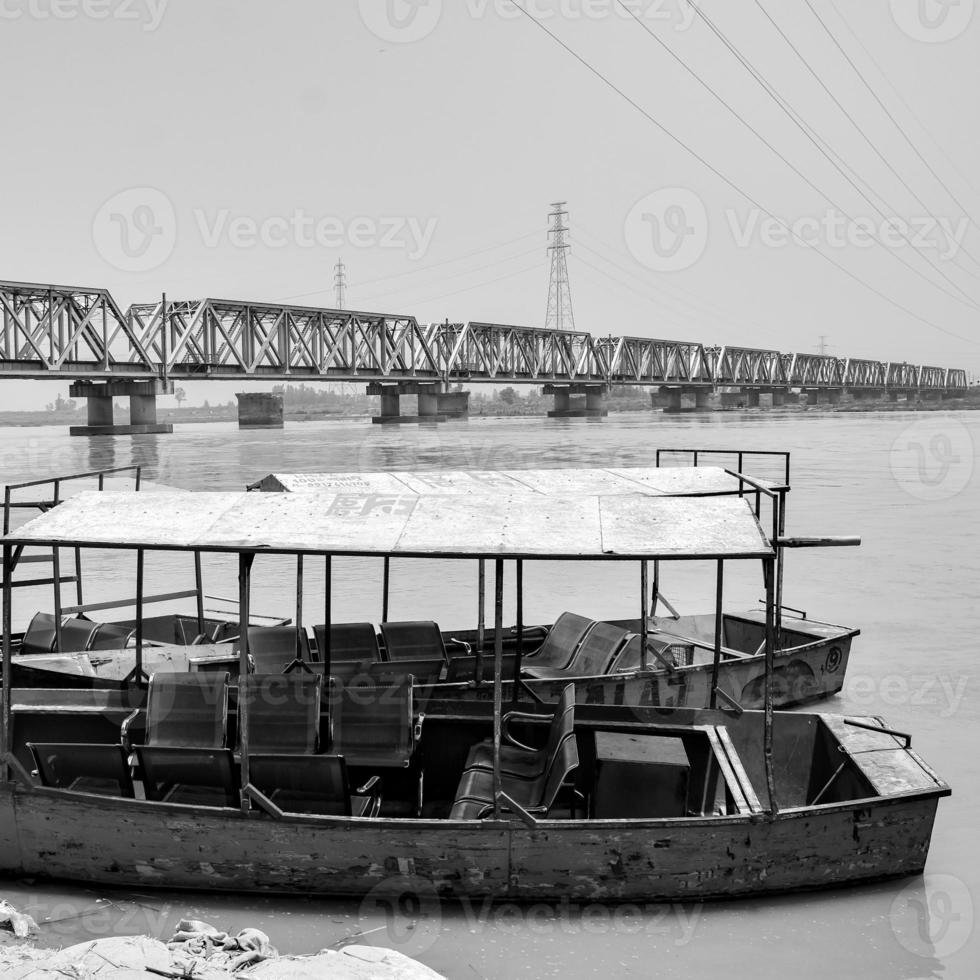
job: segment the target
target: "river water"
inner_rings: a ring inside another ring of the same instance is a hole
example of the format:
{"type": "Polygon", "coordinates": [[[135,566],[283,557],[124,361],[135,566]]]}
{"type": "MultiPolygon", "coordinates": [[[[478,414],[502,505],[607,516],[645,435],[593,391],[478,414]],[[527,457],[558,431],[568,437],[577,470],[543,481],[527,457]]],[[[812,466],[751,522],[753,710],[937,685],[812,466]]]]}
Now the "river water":
{"type": "MultiPolygon", "coordinates": [[[[811,894],[698,905],[583,907],[438,905],[433,902],[338,901],[119,892],[34,882],[0,881],[0,894],[43,922],[43,941],[60,946],[105,934],[146,932],[166,939],[186,913],[232,931],[248,925],[266,930],[282,952],[311,952],[354,937],[399,949],[452,978],[678,977],[758,974],[803,977],[980,977],[980,938],[975,927],[980,896],[980,595],[980,474],[973,458],[980,443],[980,413],[810,413],[624,414],[601,420],[477,419],[438,426],[373,426],[367,421],[288,423],[283,431],[240,431],[231,423],[180,425],[168,436],[73,439],[61,428],[5,429],[0,437],[0,484],[140,462],[148,480],[189,489],[238,489],[270,472],[652,465],[656,448],[771,449],[793,453],[788,534],[858,534],[862,547],[789,553],[784,601],[822,620],[860,626],[844,691],[822,710],[883,716],[893,727],[913,733],[915,749],[953,786],[953,797],[941,802],[926,874],[922,878],[811,894]]],[[[637,615],[636,569],[563,565],[560,581],[544,565],[527,569],[527,620],[546,621],[566,607],[598,617],[637,615]]],[[[434,618],[447,628],[474,624],[476,569],[434,561],[411,569],[393,562],[390,618],[434,618]]],[[[380,619],[379,561],[349,559],[334,577],[334,617],[338,619],[380,619]]],[[[709,568],[665,567],[663,591],[682,612],[709,611],[713,578],[709,568]]],[[[255,564],[256,611],[294,615],[289,571],[269,557],[255,564]]],[[[86,566],[86,599],[115,598],[132,586],[133,570],[104,554],[86,566]]],[[[191,565],[180,555],[148,563],[148,591],[162,592],[192,586],[191,565]]],[[[733,605],[754,605],[763,590],[754,564],[751,574],[726,578],[726,599],[733,605]]],[[[216,595],[235,596],[235,569],[226,559],[208,563],[205,588],[216,595]]],[[[322,578],[316,566],[306,570],[304,621],[321,622],[322,578]]],[[[18,595],[15,625],[50,601],[18,595]]],[[[774,467],[745,464],[746,471],[777,475],[774,467]]]]}

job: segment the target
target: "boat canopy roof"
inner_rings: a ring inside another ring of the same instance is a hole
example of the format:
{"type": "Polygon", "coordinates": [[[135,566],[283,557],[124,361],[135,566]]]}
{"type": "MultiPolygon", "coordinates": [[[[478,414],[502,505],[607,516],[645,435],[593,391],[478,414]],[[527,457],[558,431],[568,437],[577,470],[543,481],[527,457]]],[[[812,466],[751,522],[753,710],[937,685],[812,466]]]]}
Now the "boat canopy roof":
{"type": "Polygon", "coordinates": [[[101,493],[93,490],[66,501],[3,538],[5,544],[231,552],[254,551],[295,554],[399,555],[425,557],[583,558],[594,559],[657,558],[764,558],[774,551],[747,499],[733,496],[691,498],[645,496],[641,494],[557,494],[509,493],[483,494],[326,492],[268,494],[243,492],[101,493]]]}
{"type": "MultiPolygon", "coordinates": [[[[716,466],[677,466],[670,467],[575,468],[567,469],[354,472],[348,473],[273,473],[251,485],[248,489],[278,492],[311,492],[405,494],[481,494],[490,493],[555,495],[572,494],[676,496],[739,494],[739,479],[724,468],[716,466]]],[[[754,481],[772,490],[781,485],[753,477],[754,481]]]]}

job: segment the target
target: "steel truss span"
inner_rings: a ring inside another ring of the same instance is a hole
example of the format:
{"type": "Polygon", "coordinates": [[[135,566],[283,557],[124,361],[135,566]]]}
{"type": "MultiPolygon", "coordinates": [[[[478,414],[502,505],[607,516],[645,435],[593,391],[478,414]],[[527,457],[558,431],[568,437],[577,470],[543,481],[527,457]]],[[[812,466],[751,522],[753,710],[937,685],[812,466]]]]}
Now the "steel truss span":
{"type": "Polygon", "coordinates": [[[965,370],[868,360],[637,337],[596,337],[589,333],[478,322],[420,324],[413,316],[214,299],[132,305],[124,314],[106,289],[0,281],[0,376],[27,378],[249,378],[390,381],[561,382],[613,385],[724,386],[960,391],[968,387],[965,370]]]}

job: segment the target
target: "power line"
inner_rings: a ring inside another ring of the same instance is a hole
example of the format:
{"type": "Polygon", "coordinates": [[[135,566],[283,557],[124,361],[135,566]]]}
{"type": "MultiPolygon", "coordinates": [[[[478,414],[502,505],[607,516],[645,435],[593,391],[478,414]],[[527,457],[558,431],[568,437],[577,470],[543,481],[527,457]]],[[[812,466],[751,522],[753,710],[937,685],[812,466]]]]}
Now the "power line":
{"type": "Polygon", "coordinates": [[[474,290],[475,289],[518,276],[533,271],[540,271],[540,264],[536,264],[498,277],[471,285],[458,290],[432,297],[413,301],[417,305],[422,305],[474,290]]]}
{"type": "Polygon", "coordinates": [[[919,150],[906,131],[877,94],[865,76],[848,54],[837,38],[809,0],[803,0],[808,8],[853,70],[861,80],[865,87],[893,124],[919,159],[962,212],[977,227],[977,223],[942,178],[934,169],[919,150]]]}
{"type": "MultiPolygon", "coordinates": [[[[755,4],[773,27],[794,52],[798,58],[852,125],[862,138],[893,175],[898,179],[913,198],[939,226],[940,221],[870,137],[815,70],[802,53],[759,0],[754,0],[755,4]]],[[[980,261],[964,246],[960,248],[975,264],[980,265],[980,261]]],[[[885,201],[886,205],[894,211],[896,210],[885,201]]]]}
{"type": "MultiPolygon", "coordinates": [[[[875,68],[880,76],[888,86],[892,92],[921,130],[925,133],[953,171],[975,195],[980,196],[980,193],[970,180],[959,168],[935,136],[919,117],[891,80],[881,65],[847,20],[834,0],[829,0],[831,6],[854,40],[875,68]]],[[[970,217],[971,222],[976,226],[976,222],[970,217]]],[[[963,212],[969,217],[969,212],[963,212]]]]}
{"type": "MultiPolygon", "coordinates": [[[[688,4],[708,27],[776,103],[850,185],[879,213],[883,220],[888,221],[889,217],[863,193],[853,179],[846,174],[840,165],[835,162],[810,131],[812,127],[805,123],[799,113],[778,93],[773,85],[763,76],[694,0],[687,0],[688,4]]],[[[962,295],[963,299],[956,297],[911,264],[899,252],[888,248],[877,237],[871,236],[871,241],[915,274],[950,297],[980,312],[980,304],[953,279],[948,275],[923,251],[914,249],[913,243],[904,232],[899,231],[900,237],[945,280],[962,295]]],[[[827,195],[823,197],[846,217],[852,224],[856,223],[854,217],[827,195]]]]}
{"type": "Polygon", "coordinates": [[[970,343],[975,341],[947,329],[916,313],[878,289],[794,232],[788,224],[758,202],[746,191],[720,171],[704,157],[672,132],[601,72],[571,48],[515,0],[511,0],[517,8],[539,28],[591,73],[622,98],[672,141],[683,149],[738,194],[785,229],[792,238],[809,249],[857,283],[909,317],[942,333],[970,343]]]}

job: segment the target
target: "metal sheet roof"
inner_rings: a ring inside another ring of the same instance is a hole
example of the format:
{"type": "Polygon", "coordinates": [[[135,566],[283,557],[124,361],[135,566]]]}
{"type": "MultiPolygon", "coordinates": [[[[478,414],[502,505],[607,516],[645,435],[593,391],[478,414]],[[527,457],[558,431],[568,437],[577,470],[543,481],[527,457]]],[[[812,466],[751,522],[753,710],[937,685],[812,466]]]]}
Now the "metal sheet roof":
{"type": "MultiPolygon", "coordinates": [[[[610,494],[643,494],[657,496],[685,496],[738,494],[739,481],[722,467],[706,466],[702,467],[644,467],[544,469],[493,471],[481,470],[449,471],[397,471],[378,473],[272,473],[252,486],[260,490],[298,493],[315,492],[407,493],[422,494],[525,493],[553,495],[610,494]]],[[[764,486],[775,487],[775,483],[759,479],[764,486]]]]}
{"type": "Polygon", "coordinates": [[[546,495],[525,492],[486,494],[321,492],[286,494],[195,492],[108,494],[93,491],[80,495],[39,516],[3,539],[6,543],[30,545],[68,545],[216,551],[252,550],[338,554],[554,558],[676,558],[761,557],[773,553],[747,499],[732,497],[685,498],[619,494],[546,495]]]}

